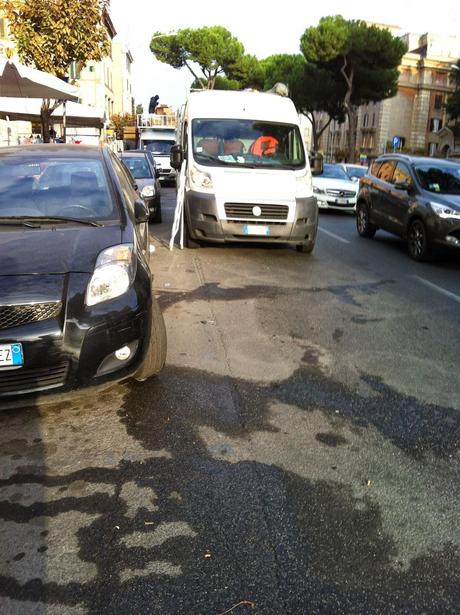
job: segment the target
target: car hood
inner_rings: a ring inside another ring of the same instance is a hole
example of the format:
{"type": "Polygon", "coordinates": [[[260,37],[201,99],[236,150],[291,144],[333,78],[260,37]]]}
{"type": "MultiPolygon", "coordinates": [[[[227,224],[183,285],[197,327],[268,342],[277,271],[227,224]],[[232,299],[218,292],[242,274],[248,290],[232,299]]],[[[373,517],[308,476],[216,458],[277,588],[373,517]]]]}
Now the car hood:
{"type": "Polygon", "coordinates": [[[460,195],[443,195],[435,193],[428,192],[430,201],[444,205],[449,206],[453,206],[456,210],[460,211],[460,195]]]}
{"type": "Polygon", "coordinates": [[[0,276],[5,276],[35,274],[64,274],[74,272],[91,273],[94,269],[97,256],[104,248],[121,243],[121,229],[119,225],[114,225],[105,227],[67,226],[59,225],[53,228],[31,229],[14,227],[10,228],[2,227],[0,231],[0,276]]]}
{"type": "Polygon", "coordinates": [[[357,193],[358,189],[358,183],[350,181],[338,179],[320,177],[315,175],[312,179],[313,185],[321,189],[334,189],[350,191],[357,193]]]}
{"type": "Polygon", "coordinates": [[[155,179],[153,178],[143,178],[139,179],[136,179],[135,181],[137,185],[140,192],[141,192],[144,187],[147,186],[151,186],[155,189],[155,179]]]}

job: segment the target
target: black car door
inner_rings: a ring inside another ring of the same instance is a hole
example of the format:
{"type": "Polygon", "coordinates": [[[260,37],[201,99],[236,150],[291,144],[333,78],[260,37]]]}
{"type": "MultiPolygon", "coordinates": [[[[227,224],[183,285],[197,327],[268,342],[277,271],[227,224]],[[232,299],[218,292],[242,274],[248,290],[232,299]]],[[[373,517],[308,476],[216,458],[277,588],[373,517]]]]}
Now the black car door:
{"type": "Polygon", "coordinates": [[[387,218],[387,202],[392,186],[391,182],[395,165],[395,160],[391,159],[384,160],[379,169],[373,185],[371,194],[372,220],[376,225],[385,230],[390,230],[389,226],[389,222],[387,218]]]}
{"type": "Polygon", "coordinates": [[[401,161],[398,161],[394,170],[391,182],[391,188],[382,205],[384,215],[388,223],[388,230],[397,234],[403,236],[405,231],[408,212],[412,199],[414,184],[408,165],[401,161]]]}

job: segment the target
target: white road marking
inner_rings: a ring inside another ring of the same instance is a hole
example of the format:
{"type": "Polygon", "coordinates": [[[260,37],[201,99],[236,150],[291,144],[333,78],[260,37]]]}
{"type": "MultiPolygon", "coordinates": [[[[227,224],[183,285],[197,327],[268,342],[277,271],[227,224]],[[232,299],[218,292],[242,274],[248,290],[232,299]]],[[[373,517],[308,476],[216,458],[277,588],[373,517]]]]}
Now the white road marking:
{"type": "Polygon", "coordinates": [[[419,281],[419,282],[440,293],[450,298],[451,299],[460,303],[460,296],[433,283],[417,275],[413,275],[412,277],[419,281]]]}
{"type": "Polygon", "coordinates": [[[319,227],[319,230],[324,233],[337,240],[344,243],[348,244],[351,242],[350,241],[343,238],[321,227],[319,227]]]}

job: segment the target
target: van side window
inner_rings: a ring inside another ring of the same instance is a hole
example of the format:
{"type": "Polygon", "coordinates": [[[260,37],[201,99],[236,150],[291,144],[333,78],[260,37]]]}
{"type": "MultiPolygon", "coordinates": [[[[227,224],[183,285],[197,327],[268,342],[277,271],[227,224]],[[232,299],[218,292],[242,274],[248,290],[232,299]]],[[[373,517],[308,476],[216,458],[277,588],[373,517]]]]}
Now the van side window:
{"type": "Polygon", "coordinates": [[[385,160],[382,164],[377,174],[378,179],[386,182],[390,182],[392,177],[395,165],[395,160],[385,160]]]}

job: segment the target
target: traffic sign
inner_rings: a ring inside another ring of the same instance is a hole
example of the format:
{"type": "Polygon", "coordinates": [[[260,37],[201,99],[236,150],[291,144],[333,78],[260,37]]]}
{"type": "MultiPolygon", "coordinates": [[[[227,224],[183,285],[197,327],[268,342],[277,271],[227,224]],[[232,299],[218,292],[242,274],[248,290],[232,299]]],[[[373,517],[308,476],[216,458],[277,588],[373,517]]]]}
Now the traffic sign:
{"type": "Polygon", "coordinates": [[[401,143],[401,138],[398,136],[394,136],[392,140],[392,144],[395,149],[399,148],[401,143]]]}

